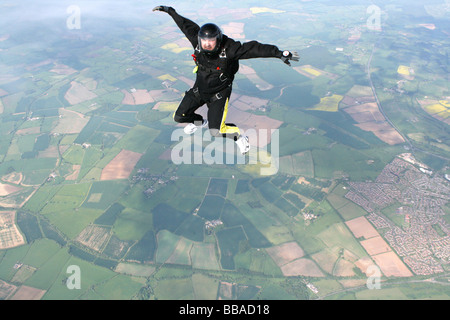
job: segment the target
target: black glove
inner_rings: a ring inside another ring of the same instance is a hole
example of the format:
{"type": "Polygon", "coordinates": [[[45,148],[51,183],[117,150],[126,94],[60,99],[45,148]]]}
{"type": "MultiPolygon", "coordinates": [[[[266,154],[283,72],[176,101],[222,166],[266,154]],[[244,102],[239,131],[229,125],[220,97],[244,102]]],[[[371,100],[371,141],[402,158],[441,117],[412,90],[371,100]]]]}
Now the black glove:
{"type": "Polygon", "coordinates": [[[162,11],[168,13],[170,8],[169,6],[157,6],[151,11],[162,11]]]}
{"type": "Polygon", "coordinates": [[[299,56],[297,52],[283,51],[281,59],[283,62],[289,66],[291,66],[291,65],[289,60],[298,61],[299,61],[299,56]]]}

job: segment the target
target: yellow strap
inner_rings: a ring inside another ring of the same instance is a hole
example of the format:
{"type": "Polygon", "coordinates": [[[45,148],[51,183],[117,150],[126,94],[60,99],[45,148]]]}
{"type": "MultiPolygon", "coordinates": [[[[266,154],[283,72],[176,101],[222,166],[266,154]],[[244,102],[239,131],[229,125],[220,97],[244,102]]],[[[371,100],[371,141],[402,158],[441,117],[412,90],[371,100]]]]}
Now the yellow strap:
{"type": "Polygon", "coordinates": [[[224,134],[231,134],[236,133],[240,134],[240,131],[238,127],[236,126],[227,126],[225,123],[226,118],[228,110],[229,97],[227,100],[224,109],[222,120],[220,128],[220,133],[224,134]]]}

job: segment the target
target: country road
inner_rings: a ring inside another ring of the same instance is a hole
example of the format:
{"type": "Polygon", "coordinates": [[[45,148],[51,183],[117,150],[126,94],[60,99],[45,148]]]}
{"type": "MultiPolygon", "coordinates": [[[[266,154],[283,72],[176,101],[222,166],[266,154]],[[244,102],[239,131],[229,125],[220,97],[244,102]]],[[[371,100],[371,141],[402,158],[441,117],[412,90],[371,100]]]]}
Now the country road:
{"type": "MultiPolygon", "coordinates": [[[[388,282],[380,281],[380,289],[371,289],[374,290],[378,290],[386,288],[390,288],[398,285],[402,285],[408,283],[428,283],[439,284],[443,286],[450,286],[450,282],[448,283],[441,281],[434,280],[437,278],[448,277],[450,274],[446,273],[442,275],[433,275],[428,278],[424,279],[399,280],[398,281],[388,282]]],[[[315,300],[322,300],[328,297],[341,293],[355,291],[361,289],[368,289],[367,284],[365,284],[360,286],[342,289],[337,291],[331,292],[325,295],[315,298],[315,300]]]]}
{"type": "Polygon", "coordinates": [[[408,145],[409,145],[410,149],[411,149],[415,148],[413,146],[407,137],[394,125],[385,113],[379,100],[375,89],[372,80],[371,76],[370,67],[375,49],[375,44],[373,44],[371,54],[368,61],[366,69],[367,69],[367,73],[369,82],[374,96],[376,100],[379,110],[386,120],[403,138],[408,145]]]}
{"type": "Polygon", "coordinates": [[[371,76],[370,67],[375,49],[376,44],[374,43],[372,47],[371,55],[370,56],[366,67],[368,79],[379,110],[389,124],[390,125],[400,134],[408,145],[410,150],[413,154],[414,156],[414,151],[419,151],[426,154],[445,160],[450,161],[450,158],[445,157],[422,149],[414,146],[407,137],[407,136],[402,133],[394,124],[389,118],[384,111],[381,103],[380,102],[373,84],[371,76]]]}

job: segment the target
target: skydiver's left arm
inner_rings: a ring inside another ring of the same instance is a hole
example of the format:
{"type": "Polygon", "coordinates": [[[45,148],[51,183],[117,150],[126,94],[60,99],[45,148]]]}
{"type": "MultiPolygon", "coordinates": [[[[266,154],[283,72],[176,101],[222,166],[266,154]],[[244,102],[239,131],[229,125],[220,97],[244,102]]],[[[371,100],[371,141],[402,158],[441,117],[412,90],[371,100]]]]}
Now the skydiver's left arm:
{"type": "Polygon", "coordinates": [[[277,46],[269,44],[263,44],[256,41],[251,41],[242,44],[239,42],[235,42],[232,47],[232,52],[234,52],[234,58],[237,59],[267,58],[278,58],[282,60],[286,64],[290,65],[289,60],[299,61],[297,52],[283,51],[279,50],[277,46]]]}

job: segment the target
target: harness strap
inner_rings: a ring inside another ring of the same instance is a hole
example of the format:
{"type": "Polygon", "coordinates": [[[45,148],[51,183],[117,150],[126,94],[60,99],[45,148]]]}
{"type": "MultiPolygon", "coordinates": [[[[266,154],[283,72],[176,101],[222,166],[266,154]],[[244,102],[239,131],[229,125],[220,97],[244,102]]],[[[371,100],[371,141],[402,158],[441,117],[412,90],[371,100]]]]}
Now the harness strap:
{"type": "MultiPolygon", "coordinates": [[[[220,73],[219,78],[222,82],[223,82],[227,81],[230,77],[230,76],[226,69],[227,65],[226,60],[227,56],[226,55],[226,49],[222,47],[222,51],[219,55],[219,65],[216,69],[207,67],[201,64],[198,60],[196,55],[194,53],[192,56],[196,66],[194,69],[193,73],[197,73],[199,70],[203,72],[210,73],[220,73]]],[[[200,53],[199,46],[195,47],[195,51],[200,53]]]]}
{"type": "Polygon", "coordinates": [[[216,69],[204,67],[204,66],[198,63],[197,66],[198,67],[197,71],[200,71],[210,73],[220,73],[219,78],[223,83],[229,79],[229,76],[226,75],[228,74],[221,69],[216,69]]]}
{"type": "MultiPolygon", "coordinates": [[[[222,91],[215,94],[208,100],[206,102],[212,103],[219,100],[223,98],[222,91]]],[[[194,87],[196,88],[193,88],[193,92],[196,98],[200,100],[202,100],[202,98],[199,92],[199,91],[198,87],[194,87]]],[[[225,88],[223,91],[226,90],[225,88]]]]}

